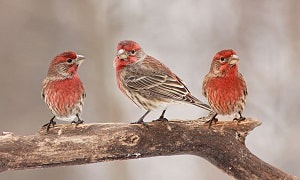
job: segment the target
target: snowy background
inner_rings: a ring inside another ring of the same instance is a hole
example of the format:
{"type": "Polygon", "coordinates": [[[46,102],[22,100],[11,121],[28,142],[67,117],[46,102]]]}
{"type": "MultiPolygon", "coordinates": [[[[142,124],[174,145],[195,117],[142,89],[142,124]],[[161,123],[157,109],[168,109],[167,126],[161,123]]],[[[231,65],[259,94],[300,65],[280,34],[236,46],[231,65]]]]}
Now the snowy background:
{"type": "MultiPolygon", "coordinates": [[[[249,1],[227,0],[222,1],[208,0],[166,0],[162,1],[128,0],[124,1],[110,0],[63,1],[59,0],[44,1],[34,0],[0,0],[0,54],[1,58],[0,75],[1,94],[0,99],[0,131],[10,131],[16,134],[27,135],[36,133],[52,116],[40,98],[41,82],[45,76],[51,59],[62,51],[73,50],[86,56],[87,60],[83,63],[79,71],[80,76],[85,85],[87,96],[82,117],[87,123],[122,122],[134,122],[146,111],[139,109],[120,93],[116,86],[113,62],[118,41],[126,39],[134,40],[142,46],[145,52],[158,59],[169,67],[183,80],[195,96],[202,100],[201,88],[204,75],[208,72],[212,58],[217,51],[228,48],[235,49],[241,59],[239,67],[247,83],[249,95],[244,115],[262,121],[262,125],[251,132],[246,141],[247,146],[252,152],[265,161],[289,173],[300,176],[300,145],[299,141],[300,129],[299,113],[300,105],[300,70],[300,1],[295,0],[287,1],[255,0],[249,1]]],[[[115,180],[159,180],[170,179],[174,180],[187,179],[232,179],[202,158],[188,155],[181,156],[159,157],[135,160],[102,163],[79,166],[4,172],[0,174],[0,179],[23,180],[41,179],[46,180],[58,179],[115,180]]],[[[207,113],[192,106],[177,105],[168,109],[165,116],[170,119],[194,119],[207,113]]],[[[152,112],[144,121],[149,121],[159,116],[160,112],[152,112]]]]}

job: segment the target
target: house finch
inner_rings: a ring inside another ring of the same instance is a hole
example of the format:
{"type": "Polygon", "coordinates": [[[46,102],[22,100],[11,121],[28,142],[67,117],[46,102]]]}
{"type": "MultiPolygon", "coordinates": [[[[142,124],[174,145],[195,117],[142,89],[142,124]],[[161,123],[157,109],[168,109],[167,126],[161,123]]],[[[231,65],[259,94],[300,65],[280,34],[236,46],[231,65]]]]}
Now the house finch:
{"type": "Polygon", "coordinates": [[[114,61],[114,67],[115,65],[117,83],[121,92],[131,99],[138,107],[143,108],[148,111],[135,123],[144,123],[143,118],[151,111],[160,108],[164,109],[158,120],[167,120],[164,116],[168,104],[183,103],[191,104],[202,108],[211,111],[210,107],[193,96],[184,84],[181,79],[176,76],[169,68],[154,58],[146,54],[140,46],[140,45],[133,41],[126,40],[118,43],[117,50],[117,54],[114,61]]]}
{"type": "Polygon", "coordinates": [[[46,77],[43,81],[42,86],[42,99],[43,99],[54,116],[49,120],[51,121],[42,127],[47,127],[47,132],[52,124],[53,128],[56,123],[54,120],[55,117],[60,120],[67,121],[71,121],[77,125],[83,123],[83,120],[80,119],[80,115],[82,111],[83,101],[86,96],[83,85],[77,73],[78,67],[84,61],[84,56],[78,55],[74,52],[63,52],[55,57],[51,63],[46,77]],[[72,121],[77,117],[78,121],[72,121]]]}
{"type": "Polygon", "coordinates": [[[239,113],[239,118],[233,118],[239,122],[245,119],[242,115],[246,100],[247,92],[246,82],[244,80],[242,76],[238,71],[238,64],[239,58],[234,50],[229,49],[227,50],[223,50],[217,53],[214,57],[212,61],[211,66],[209,73],[205,77],[203,84],[203,95],[207,98],[210,105],[213,111],[215,112],[211,119],[208,122],[210,126],[212,122],[216,122],[218,121],[216,117],[218,114],[225,115],[235,114],[239,113]]]}

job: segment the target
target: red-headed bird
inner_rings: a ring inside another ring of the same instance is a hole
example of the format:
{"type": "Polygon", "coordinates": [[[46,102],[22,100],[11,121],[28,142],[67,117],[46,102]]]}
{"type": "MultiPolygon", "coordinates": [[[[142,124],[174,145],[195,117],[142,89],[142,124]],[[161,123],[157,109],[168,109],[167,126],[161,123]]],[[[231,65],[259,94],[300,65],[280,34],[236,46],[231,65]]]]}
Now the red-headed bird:
{"type": "Polygon", "coordinates": [[[246,102],[246,97],[248,93],[246,83],[242,76],[238,71],[238,66],[239,58],[234,50],[229,49],[227,50],[223,50],[217,53],[214,57],[212,61],[209,73],[204,78],[202,91],[204,96],[207,97],[209,103],[212,109],[215,113],[211,119],[207,122],[211,125],[212,122],[217,122],[216,116],[219,114],[224,115],[239,114],[239,118],[234,118],[234,120],[241,121],[245,119],[242,115],[243,110],[246,102]]]}
{"type": "Polygon", "coordinates": [[[129,40],[125,40],[118,43],[117,50],[117,54],[114,61],[114,67],[115,65],[117,83],[121,92],[131,99],[138,107],[143,108],[148,111],[135,123],[144,123],[143,118],[151,111],[157,109],[164,109],[158,120],[167,120],[164,116],[167,106],[171,104],[182,103],[191,104],[207,110],[211,111],[210,107],[199,100],[191,94],[180,78],[175,75],[169,68],[154,58],[146,54],[138,43],[129,40]]]}
{"type": "Polygon", "coordinates": [[[74,52],[63,52],[55,57],[52,61],[49,68],[47,75],[43,81],[42,86],[42,98],[54,116],[49,120],[51,121],[42,127],[46,127],[48,131],[52,124],[53,128],[55,124],[54,118],[65,121],[71,121],[77,125],[83,123],[83,120],[80,119],[80,115],[82,111],[83,106],[83,102],[86,96],[84,88],[82,83],[77,73],[79,65],[82,63],[85,58],[81,55],[78,55],[74,52]],[[77,121],[72,121],[76,118],[77,116],[77,121]]]}

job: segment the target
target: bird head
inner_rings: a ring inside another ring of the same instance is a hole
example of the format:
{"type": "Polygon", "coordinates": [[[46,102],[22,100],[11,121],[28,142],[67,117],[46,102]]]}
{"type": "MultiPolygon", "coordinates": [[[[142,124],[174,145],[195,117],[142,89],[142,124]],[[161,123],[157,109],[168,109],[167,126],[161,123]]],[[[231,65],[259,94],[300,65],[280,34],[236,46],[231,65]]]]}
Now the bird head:
{"type": "Polygon", "coordinates": [[[133,41],[129,40],[119,41],[117,48],[117,53],[114,61],[114,65],[117,70],[121,69],[126,66],[141,60],[144,58],[145,54],[139,44],[133,41]]]}
{"type": "Polygon", "coordinates": [[[239,60],[239,57],[237,56],[235,51],[231,49],[226,49],[228,50],[223,50],[218,52],[214,57],[212,62],[210,71],[215,74],[227,74],[233,72],[233,73],[237,72],[237,64],[239,60]]]}
{"type": "Polygon", "coordinates": [[[51,63],[49,68],[48,75],[48,76],[60,78],[70,78],[74,75],[77,74],[77,71],[80,64],[84,61],[85,57],[81,55],[76,54],[75,52],[69,51],[68,52],[64,52],[56,56],[51,63]]]}

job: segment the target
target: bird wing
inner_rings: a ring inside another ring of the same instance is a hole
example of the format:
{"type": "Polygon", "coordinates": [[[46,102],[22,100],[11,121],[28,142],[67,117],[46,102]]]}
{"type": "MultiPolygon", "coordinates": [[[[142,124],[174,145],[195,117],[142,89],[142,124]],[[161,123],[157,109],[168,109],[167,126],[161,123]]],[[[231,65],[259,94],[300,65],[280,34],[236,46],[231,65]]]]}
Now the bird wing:
{"type": "Polygon", "coordinates": [[[137,92],[144,93],[145,96],[149,95],[156,95],[162,98],[169,98],[179,100],[183,100],[186,95],[190,93],[189,92],[188,90],[182,82],[178,79],[167,75],[158,74],[154,74],[152,75],[146,75],[138,77],[136,76],[131,76],[126,79],[126,84],[128,88],[132,90],[137,92]]]}
{"type": "Polygon", "coordinates": [[[206,87],[208,82],[210,78],[209,74],[207,74],[204,79],[203,83],[202,84],[202,93],[204,97],[207,97],[207,92],[206,91],[207,87],[206,87]]]}
{"type": "Polygon", "coordinates": [[[45,78],[42,83],[41,97],[43,101],[44,99],[45,101],[45,88],[47,84],[48,80],[45,78]]]}
{"type": "Polygon", "coordinates": [[[210,107],[191,95],[190,91],[188,89],[184,84],[182,80],[173,73],[172,73],[170,69],[156,59],[152,57],[147,55],[144,59],[134,64],[128,68],[126,73],[127,75],[123,80],[125,85],[130,91],[134,91],[142,96],[146,98],[153,99],[157,99],[161,100],[183,102],[187,103],[192,104],[205,109],[210,110],[210,107]]]}
{"type": "Polygon", "coordinates": [[[246,83],[241,73],[239,73],[239,77],[238,75],[239,79],[241,79],[242,83],[242,87],[244,87],[243,92],[245,97],[246,95],[247,97],[248,93],[246,83]]]}
{"type": "Polygon", "coordinates": [[[43,101],[45,99],[45,95],[43,90],[41,93],[41,97],[43,101]]]}
{"type": "Polygon", "coordinates": [[[85,99],[86,98],[86,94],[85,90],[82,94],[82,98],[85,99]]]}
{"type": "Polygon", "coordinates": [[[210,106],[209,106],[190,94],[190,92],[183,83],[177,76],[172,77],[167,75],[160,75],[154,74],[156,75],[151,75],[139,77],[133,76],[129,77],[126,82],[127,86],[129,89],[141,94],[146,97],[151,97],[151,98],[155,97],[165,99],[171,99],[175,101],[179,101],[189,103],[210,111],[212,111],[211,110],[210,106]]]}

